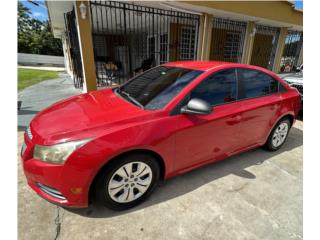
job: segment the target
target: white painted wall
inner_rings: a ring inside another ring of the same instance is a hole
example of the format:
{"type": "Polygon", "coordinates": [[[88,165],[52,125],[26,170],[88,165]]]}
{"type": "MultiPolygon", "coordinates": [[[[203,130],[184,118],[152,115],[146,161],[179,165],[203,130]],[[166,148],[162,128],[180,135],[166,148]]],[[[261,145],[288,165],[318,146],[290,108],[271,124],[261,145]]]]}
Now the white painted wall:
{"type": "Polygon", "coordinates": [[[58,56],[42,55],[32,54],[22,53],[18,53],[18,64],[29,65],[37,65],[39,64],[48,65],[65,66],[64,56],[58,56]]]}

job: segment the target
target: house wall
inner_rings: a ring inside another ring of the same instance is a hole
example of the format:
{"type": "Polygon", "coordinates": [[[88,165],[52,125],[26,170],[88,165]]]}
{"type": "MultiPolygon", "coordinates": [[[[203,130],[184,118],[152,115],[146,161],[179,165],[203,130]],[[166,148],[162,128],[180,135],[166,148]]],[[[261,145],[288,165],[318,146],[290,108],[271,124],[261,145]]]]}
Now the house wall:
{"type": "Polygon", "coordinates": [[[62,39],[62,43],[64,56],[64,60],[65,68],[68,74],[73,75],[72,70],[72,65],[70,55],[70,49],[68,45],[67,40],[65,36],[63,36],[62,39]]]}

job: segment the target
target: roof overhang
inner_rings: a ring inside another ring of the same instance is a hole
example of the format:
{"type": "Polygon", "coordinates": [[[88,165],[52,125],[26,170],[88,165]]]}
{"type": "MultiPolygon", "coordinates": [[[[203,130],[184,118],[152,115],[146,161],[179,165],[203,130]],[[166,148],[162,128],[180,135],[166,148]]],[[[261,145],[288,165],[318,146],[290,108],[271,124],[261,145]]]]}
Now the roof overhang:
{"type": "Polygon", "coordinates": [[[294,4],[289,1],[185,1],[183,2],[169,2],[170,5],[178,5],[187,9],[191,9],[194,11],[198,11],[214,15],[214,16],[219,17],[234,19],[236,20],[251,21],[257,22],[258,24],[262,24],[281,27],[287,27],[294,30],[303,30],[303,12],[294,8],[294,4]]]}
{"type": "Polygon", "coordinates": [[[55,38],[60,38],[63,34],[65,29],[64,14],[65,13],[71,11],[74,5],[74,1],[46,1],[46,5],[47,5],[49,19],[51,26],[52,31],[55,38]]]}
{"type": "Polygon", "coordinates": [[[133,1],[134,4],[147,6],[151,7],[178,10],[198,14],[207,13],[216,17],[225,18],[233,20],[246,21],[252,21],[261,24],[279,27],[288,27],[289,29],[302,31],[303,27],[303,12],[294,8],[294,4],[290,1],[133,1]]]}
{"type": "MultiPolygon", "coordinates": [[[[289,29],[303,31],[303,12],[294,8],[294,4],[289,1],[131,1],[133,4],[171,10],[169,9],[184,11],[197,14],[206,13],[218,17],[242,21],[252,21],[261,24],[280,27],[288,27],[289,29]]],[[[53,34],[57,39],[62,37],[64,30],[64,13],[71,11],[74,5],[74,1],[46,1],[47,8],[53,34]]]]}

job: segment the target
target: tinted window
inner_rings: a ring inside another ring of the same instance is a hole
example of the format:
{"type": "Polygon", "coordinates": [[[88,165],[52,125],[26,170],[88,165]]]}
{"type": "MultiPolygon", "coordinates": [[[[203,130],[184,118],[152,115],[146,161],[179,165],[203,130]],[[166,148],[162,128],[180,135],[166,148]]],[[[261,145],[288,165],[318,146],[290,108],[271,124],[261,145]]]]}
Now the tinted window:
{"type": "Polygon", "coordinates": [[[148,71],[138,76],[121,87],[120,90],[128,94],[142,105],[146,109],[151,109],[153,110],[162,108],[171,100],[188,84],[198,76],[202,73],[202,71],[182,68],[159,66],[148,71]]]}
{"type": "Polygon", "coordinates": [[[257,97],[267,95],[271,93],[278,92],[278,83],[275,79],[268,75],[262,72],[254,70],[244,69],[239,69],[237,70],[238,74],[239,86],[238,92],[239,90],[238,98],[241,99],[257,97]]]}
{"type": "Polygon", "coordinates": [[[279,92],[286,92],[287,91],[285,87],[279,82],[279,92]]]}
{"type": "Polygon", "coordinates": [[[190,94],[190,99],[195,98],[199,98],[204,100],[210,103],[211,105],[215,105],[225,103],[232,102],[236,100],[237,88],[237,82],[236,78],[235,69],[229,69],[214,74],[201,82],[190,94]]]}
{"type": "Polygon", "coordinates": [[[279,88],[279,82],[270,76],[269,75],[270,79],[270,93],[274,93],[278,92],[279,88]]]}

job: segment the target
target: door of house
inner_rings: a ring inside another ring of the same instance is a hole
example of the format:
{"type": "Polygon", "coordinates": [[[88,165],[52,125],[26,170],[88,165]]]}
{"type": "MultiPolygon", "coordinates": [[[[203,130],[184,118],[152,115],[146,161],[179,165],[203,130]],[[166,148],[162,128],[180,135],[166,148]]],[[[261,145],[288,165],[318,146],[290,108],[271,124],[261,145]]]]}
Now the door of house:
{"type": "Polygon", "coordinates": [[[168,34],[166,33],[162,33],[164,34],[150,35],[148,37],[148,56],[151,57],[153,56],[155,60],[155,64],[158,65],[165,63],[169,61],[168,56],[169,56],[168,51],[168,34]]]}

